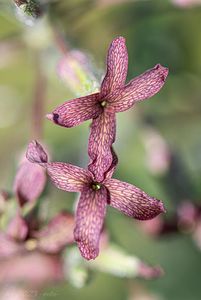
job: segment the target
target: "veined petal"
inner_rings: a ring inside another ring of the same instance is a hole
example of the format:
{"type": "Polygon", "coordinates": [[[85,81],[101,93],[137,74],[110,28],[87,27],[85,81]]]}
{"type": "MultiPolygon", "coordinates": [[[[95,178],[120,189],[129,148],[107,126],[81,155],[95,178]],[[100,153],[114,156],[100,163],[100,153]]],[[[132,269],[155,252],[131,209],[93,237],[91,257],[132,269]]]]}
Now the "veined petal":
{"type": "Polygon", "coordinates": [[[113,112],[119,112],[127,110],[131,107],[137,102],[147,99],[155,95],[163,86],[165,82],[166,78],[168,74],[168,69],[158,64],[153,68],[149,70],[137,77],[132,80],[124,87],[111,93],[107,98],[109,103],[107,109],[113,112]]]}
{"type": "Polygon", "coordinates": [[[87,259],[87,260],[94,259],[98,256],[99,250],[99,243],[100,235],[106,211],[108,193],[105,187],[103,186],[98,190],[94,190],[90,187],[86,188],[82,193],[79,201],[76,213],[76,226],[74,232],[74,236],[83,257],[87,259]]]}
{"type": "Polygon", "coordinates": [[[68,128],[73,127],[78,125],[84,121],[94,118],[95,118],[102,112],[102,108],[99,103],[99,93],[95,93],[87,96],[82,97],[67,101],[61,105],[56,108],[52,113],[47,115],[47,118],[59,125],[68,128]]]}
{"type": "Polygon", "coordinates": [[[48,159],[48,155],[47,154],[43,148],[36,140],[33,140],[29,143],[26,154],[26,158],[31,162],[34,163],[43,164],[47,163],[48,159]]]}
{"type": "Polygon", "coordinates": [[[52,162],[54,163],[49,163],[45,166],[47,170],[48,175],[50,176],[51,180],[56,187],[63,190],[71,192],[78,192],[82,191],[86,184],[87,184],[92,181],[91,173],[87,171],[82,168],[69,164],[60,162],[52,162]]]}
{"type": "Polygon", "coordinates": [[[110,167],[106,173],[106,179],[110,179],[112,176],[115,170],[118,163],[118,158],[112,146],[111,149],[111,150],[113,158],[112,163],[110,167]]]}
{"type": "Polygon", "coordinates": [[[73,231],[74,227],[74,219],[73,215],[69,213],[63,212],[54,217],[47,225],[47,226],[38,232],[37,232],[35,236],[37,240],[37,248],[47,253],[57,253],[61,251],[67,244],[73,243],[74,239],[73,231]]]}
{"type": "Polygon", "coordinates": [[[108,188],[110,196],[110,205],[115,208],[119,210],[128,216],[141,220],[147,220],[151,219],[155,217],[159,214],[166,211],[165,210],[162,202],[148,195],[140,189],[130,184],[120,181],[116,179],[109,179],[104,182],[104,185],[108,188]]]}
{"type": "Polygon", "coordinates": [[[94,176],[95,181],[101,182],[104,180],[106,172],[110,169],[113,160],[113,156],[111,148],[115,140],[116,130],[116,125],[115,114],[104,111],[101,115],[92,121],[88,147],[88,153],[91,159],[88,169],[94,176]]]}
{"type": "Polygon", "coordinates": [[[21,164],[17,172],[14,183],[14,191],[17,197],[20,204],[21,205],[23,205],[28,202],[32,202],[38,199],[44,188],[46,181],[46,179],[45,170],[40,167],[39,165],[35,164],[35,165],[27,160],[24,160],[21,164]]]}
{"type": "Polygon", "coordinates": [[[127,75],[128,63],[128,55],[126,46],[125,42],[125,38],[121,37],[115,38],[112,42],[108,51],[107,60],[107,69],[106,74],[101,86],[101,90],[100,94],[102,99],[104,97],[112,91],[123,86],[124,86],[127,75]]]}
{"type": "Polygon", "coordinates": [[[53,183],[57,188],[67,191],[75,192],[82,191],[82,190],[85,185],[86,184],[91,181],[91,175],[88,171],[76,166],[69,164],[61,162],[54,162],[50,163],[44,162],[40,159],[39,155],[41,152],[47,156],[47,154],[39,143],[35,141],[33,141],[29,144],[26,155],[28,160],[29,160],[33,163],[37,163],[46,168],[47,172],[51,179],[53,183]]]}

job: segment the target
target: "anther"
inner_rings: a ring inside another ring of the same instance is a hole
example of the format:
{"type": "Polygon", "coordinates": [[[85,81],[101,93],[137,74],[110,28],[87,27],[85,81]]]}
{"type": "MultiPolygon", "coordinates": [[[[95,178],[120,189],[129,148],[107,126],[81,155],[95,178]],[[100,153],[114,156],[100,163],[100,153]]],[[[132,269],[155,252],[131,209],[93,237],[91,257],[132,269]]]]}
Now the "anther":
{"type": "Polygon", "coordinates": [[[30,239],[25,242],[25,247],[28,251],[32,251],[32,250],[36,249],[37,245],[37,240],[35,239],[30,239]]]}
{"type": "Polygon", "coordinates": [[[95,183],[92,183],[92,189],[96,191],[101,189],[101,184],[97,183],[93,182],[95,183]]]}
{"type": "Polygon", "coordinates": [[[103,101],[99,104],[103,107],[105,107],[107,103],[105,100],[103,101]]]}

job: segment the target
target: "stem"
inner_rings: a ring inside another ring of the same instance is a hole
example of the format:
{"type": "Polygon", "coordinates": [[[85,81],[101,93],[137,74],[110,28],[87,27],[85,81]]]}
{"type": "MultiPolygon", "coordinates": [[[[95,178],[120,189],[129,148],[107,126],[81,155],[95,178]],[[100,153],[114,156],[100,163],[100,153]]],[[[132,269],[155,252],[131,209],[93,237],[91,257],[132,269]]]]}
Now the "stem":
{"type": "Polygon", "coordinates": [[[35,83],[33,100],[32,105],[32,138],[37,139],[41,139],[43,135],[43,131],[44,111],[46,97],[47,81],[47,80],[40,63],[40,56],[37,52],[35,56],[36,76],[35,83]]]}
{"type": "Polygon", "coordinates": [[[62,36],[62,34],[57,30],[58,29],[53,27],[53,31],[55,42],[57,46],[63,55],[67,55],[69,51],[69,48],[66,42],[62,36]]]}

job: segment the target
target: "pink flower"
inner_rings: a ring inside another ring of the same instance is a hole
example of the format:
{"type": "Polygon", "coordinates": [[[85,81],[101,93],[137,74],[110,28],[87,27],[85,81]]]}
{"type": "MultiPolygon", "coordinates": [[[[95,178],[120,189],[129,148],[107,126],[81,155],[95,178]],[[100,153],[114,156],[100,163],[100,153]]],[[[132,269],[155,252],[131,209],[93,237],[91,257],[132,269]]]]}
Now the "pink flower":
{"type": "Polygon", "coordinates": [[[30,162],[38,164],[45,168],[52,181],[57,188],[70,192],[80,192],[81,194],[77,208],[74,233],[74,237],[84,258],[89,259],[95,259],[99,252],[99,241],[106,211],[106,206],[108,204],[124,213],[126,215],[141,220],[147,220],[152,218],[165,211],[162,202],[148,195],[143,191],[133,185],[111,178],[116,164],[116,156],[113,150],[113,162],[110,169],[105,176],[105,179],[101,182],[97,182],[93,174],[88,170],[62,162],[56,162],[48,163],[47,155],[40,144],[35,141],[31,141],[28,147],[27,156],[30,162]]]}
{"type": "Polygon", "coordinates": [[[52,113],[47,115],[48,119],[61,126],[68,127],[76,126],[86,120],[92,119],[91,131],[89,141],[88,151],[91,161],[88,168],[93,174],[96,180],[101,182],[105,179],[105,175],[110,167],[113,159],[111,148],[115,140],[116,127],[115,120],[115,113],[125,111],[132,107],[135,103],[149,98],[156,94],[162,87],[168,74],[168,69],[158,64],[153,68],[133,79],[129,83],[125,84],[128,66],[128,55],[125,43],[125,39],[122,37],[118,37],[112,41],[108,52],[107,61],[107,69],[105,77],[101,85],[100,92],[68,101],[56,108],[52,113]]]}
{"type": "Polygon", "coordinates": [[[45,186],[46,182],[46,176],[44,170],[41,169],[38,165],[34,165],[29,162],[26,158],[24,158],[19,167],[15,178],[14,185],[13,189],[16,196],[20,205],[23,206],[24,204],[33,202],[37,200],[41,194],[45,186]]]}

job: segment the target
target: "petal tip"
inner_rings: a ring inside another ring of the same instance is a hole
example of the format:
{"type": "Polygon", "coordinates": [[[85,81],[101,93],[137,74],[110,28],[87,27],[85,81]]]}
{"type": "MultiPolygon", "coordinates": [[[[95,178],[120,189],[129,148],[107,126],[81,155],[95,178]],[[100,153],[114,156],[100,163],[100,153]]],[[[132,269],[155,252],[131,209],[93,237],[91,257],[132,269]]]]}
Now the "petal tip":
{"type": "Polygon", "coordinates": [[[46,118],[51,121],[53,121],[53,114],[51,113],[47,114],[46,113],[46,118]]]}
{"type": "Polygon", "coordinates": [[[126,40],[123,36],[120,36],[116,38],[121,41],[125,41],[126,40]]]}
{"type": "Polygon", "coordinates": [[[48,159],[48,158],[47,154],[39,143],[35,140],[34,140],[29,143],[26,154],[26,157],[30,162],[35,163],[44,164],[42,163],[47,163],[48,159]]]}
{"type": "Polygon", "coordinates": [[[93,260],[91,259],[95,260],[99,253],[99,249],[97,248],[93,249],[89,247],[89,246],[82,242],[77,242],[78,244],[79,249],[83,258],[85,258],[87,260],[93,260]]]}
{"type": "Polygon", "coordinates": [[[50,113],[46,115],[46,118],[51,121],[57,124],[59,124],[58,118],[59,120],[59,114],[57,113],[50,113]]]}
{"type": "Polygon", "coordinates": [[[113,46],[115,44],[119,44],[120,42],[120,44],[124,43],[125,45],[126,39],[124,37],[120,36],[119,36],[112,41],[113,46]]]}
{"type": "Polygon", "coordinates": [[[158,202],[159,207],[160,211],[160,213],[166,213],[166,208],[164,206],[163,202],[159,200],[157,200],[158,202]]]}
{"type": "Polygon", "coordinates": [[[161,78],[163,82],[164,82],[168,75],[169,71],[169,69],[168,68],[161,65],[162,64],[158,64],[153,68],[156,70],[161,74],[161,78]]]}

